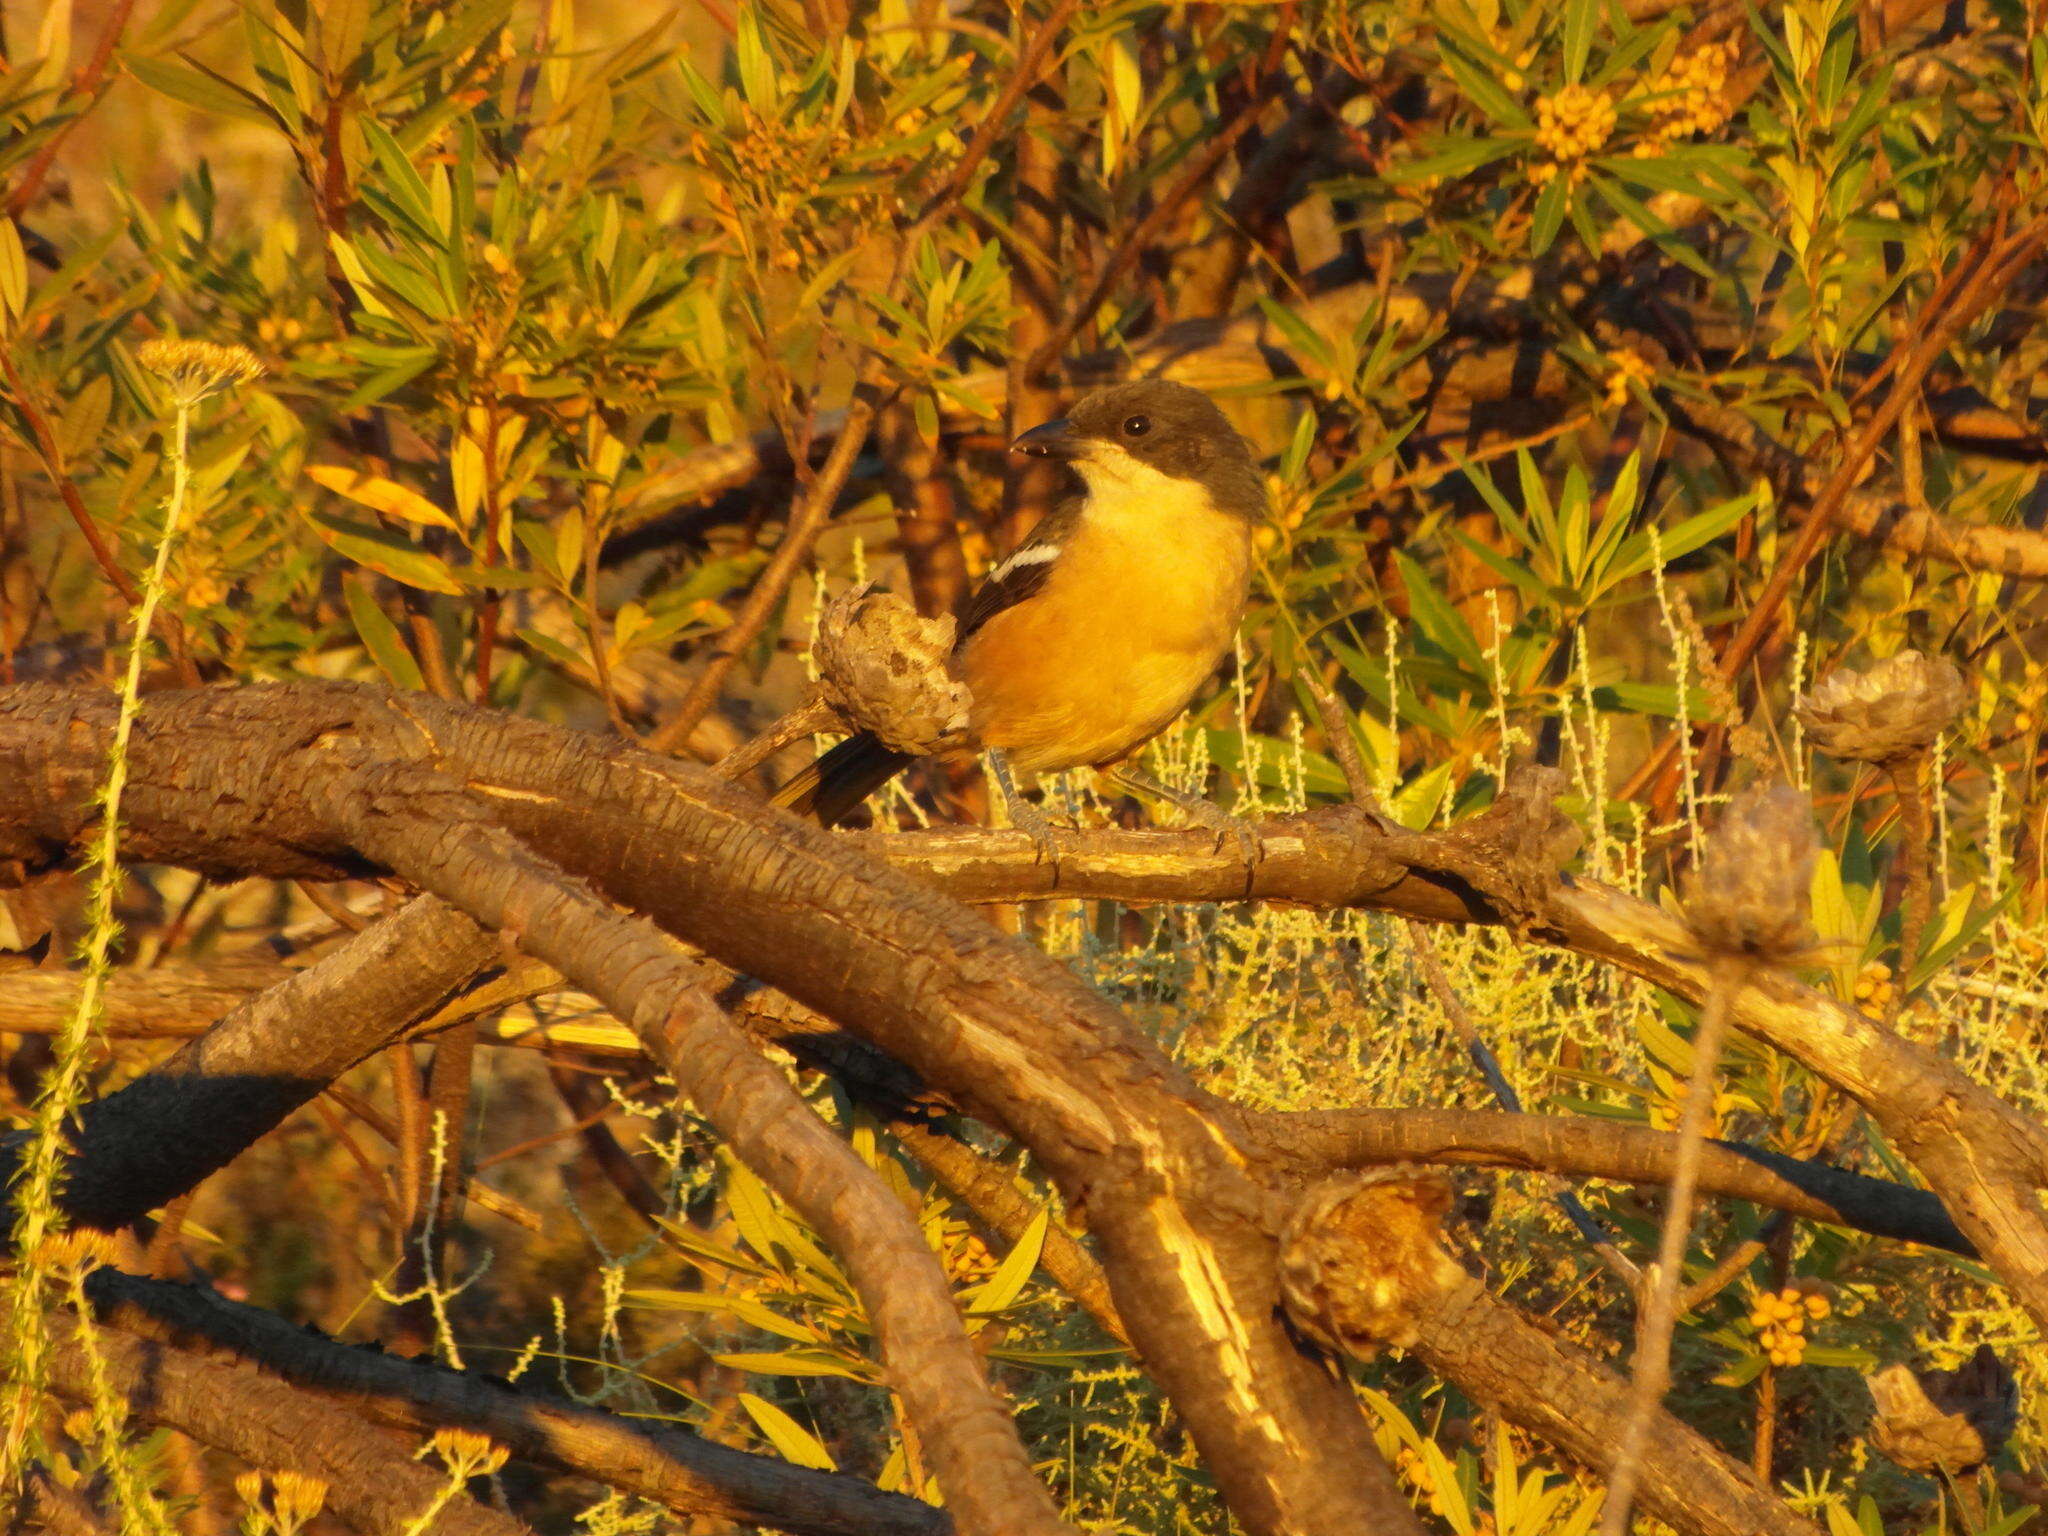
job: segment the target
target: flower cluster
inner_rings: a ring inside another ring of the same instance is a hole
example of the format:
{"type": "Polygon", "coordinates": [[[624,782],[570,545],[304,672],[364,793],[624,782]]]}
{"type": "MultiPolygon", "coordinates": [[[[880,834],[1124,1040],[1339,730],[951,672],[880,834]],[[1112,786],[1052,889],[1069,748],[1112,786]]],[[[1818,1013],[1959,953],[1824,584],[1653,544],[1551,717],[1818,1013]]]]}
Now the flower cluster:
{"type": "Polygon", "coordinates": [[[1395,1452],[1393,1463],[1396,1473],[1420,1494],[1429,1512],[1440,1519],[1446,1514],[1444,1500],[1431,1467],[1418,1451],[1404,1443],[1395,1452]]]}
{"type": "Polygon", "coordinates": [[[982,1241],[971,1232],[944,1239],[941,1256],[944,1267],[955,1282],[964,1285],[978,1284],[988,1279],[998,1267],[998,1261],[982,1241]]]}
{"type": "Polygon", "coordinates": [[[901,212],[902,199],[878,181],[863,187],[837,169],[860,159],[855,129],[845,122],[809,122],[769,117],[742,103],[737,110],[742,121],[733,131],[695,135],[688,154],[706,172],[710,207],[730,229],[751,220],[758,234],[778,242],[767,254],[772,264],[788,271],[844,247],[847,235],[901,212]]]}
{"type": "Polygon", "coordinates": [[[509,1456],[509,1450],[479,1432],[453,1427],[439,1430],[418,1454],[423,1457],[429,1450],[443,1462],[453,1476],[461,1480],[490,1475],[502,1468],[509,1456]]]}
{"type": "Polygon", "coordinates": [[[1872,961],[1864,965],[1859,972],[1853,987],[1853,1000],[1861,1011],[1874,1017],[1883,1018],[1888,1015],[1896,990],[1890,966],[1880,961],[1872,961]]]}
{"type": "Polygon", "coordinates": [[[1652,87],[1660,99],[1655,107],[1661,119],[1657,130],[1666,140],[1712,132],[1726,122],[1731,112],[1726,86],[1739,49],[1733,40],[1708,45],[1672,61],[1652,87]]]}
{"type": "MultiPolygon", "coordinates": [[[[1659,1092],[1647,1105],[1647,1119],[1653,1129],[1666,1132],[1676,1131],[1691,1089],[1687,1079],[1653,1073],[1653,1080],[1659,1092]]],[[[1707,1118],[1706,1135],[1720,1135],[1730,1115],[1744,1107],[1744,1099],[1732,1089],[1717,1089],[1712,1098],[1707,1118]]]]}
{"type": "Polygon", "coordinates": [[[1787,1367],[1801,1364],[1809,1341],[1806,1332],[1809,1320],[1816,1323],[1830,1315],[1831,1305],[1824,1286],[1816,1280],[1795,1280],[1776,1292],[1757,1295],[1748,1319],[1758,1331],[1758,1341],[1773,1367],[1787,1367]]]}
{"type": "Polygon", "coordinates": [[[1617,110],[1609,94],[1580,85],[1567,85],[1555,94],[1538,98],[1536,145],[1552,157],[1552,162],[1531,167],[1531,179],[1543,185],[1566,167],[1574,181],[1583,173],[1582,161],[1605,147],[1617,124],[1617,110]]]}
{"type": "Polygon", "coordinates": [[[1610,407],[1619,407],[1627,402],[1630,383],[1640,383],[1647,388],[1654,380],[1654,369],[1652,364],[1630,348],[1622,347],[1607,355],[1607,361],[1613,370],[1607,379],[1606,392],[1607,402],[1610,407]]]}
{"type": "Polygon", "coordinates": [[[244,1527],[276,1532],[278,1536],[292,1536],[317,1515],[326,1504],[330,1484],[321,1478],[288,1470],[270,1474],[271,1506],[268,1519],[264,1518],[263,1494],[266,1475],[258,1470],[249,1470],[237,1476],[233,1485],[253,1517],[244,1527]]]}

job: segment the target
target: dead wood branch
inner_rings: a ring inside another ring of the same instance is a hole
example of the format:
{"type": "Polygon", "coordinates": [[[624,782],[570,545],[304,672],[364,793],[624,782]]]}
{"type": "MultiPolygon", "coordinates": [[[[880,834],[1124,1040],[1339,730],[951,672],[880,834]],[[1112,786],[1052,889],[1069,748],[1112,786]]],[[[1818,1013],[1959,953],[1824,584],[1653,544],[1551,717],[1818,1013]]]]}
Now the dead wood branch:
{"type": "Polygon", "coordinates": [[[364,853],[452,901],[572,977],[638,1030],[651,1052],[735,1152],[811,1222],[848,1263],[889,1370],[964,1532],[1064,1532],[1006,1411],[990,1390],[939,1265],[912,1218],[858,1155],[825,1125],[704,992],[701,971],[652,923],[619,912],[533,853],[432,767],[370,758],[366,745],[336,742],[329,752],[343,763],[316,803],[364,853]]]}
{"type": "MultiPolygon", "coordinates": [[[[418,1442],[363,1423],[347,1412],[269,1376],[249,1364],[202,1357],[102,1328],[95,1341],[112,1387],[141,1421],[175,1428],[201,1442],[229,1452],[257,1469],[302,1471],[328,1483],[328,1508],[364,1536],[404,1536],[447,1487],[446,1476],[412,1457],[418,1442]]],[[[529,1526],[458,1493],[435,1516],[432,1529],[440,1536],[533,1536],[529,1526]]],[[[60,1324],[49,1370],[57,1393],[80,1402],[90,1401],[91,1387],[85,1347],[75,1336],[75,1325],[60,1324]]]]}
{"type": "MultiPolygon", "coordinates": [[[[1269,1177],[1259,1145],[1241,1136],[1236,1112],[1197,1090],[1151,1040],[1058,962],[992,930],[970,912],[701,770],[612,742],[419,697],[337,684],[152,695],[131,769],[126,851],[211,870],[330,878],[379,868],[351,843],[344,817],[385,776],[431,760],[463,785],[442,807],[452,816],[478,798],[520,839],[739,971],[762,978],[908,1065],[960,1105],[1029,1147],[1098,1236],[1120,1313],[1246,1529],[1313,1536],[1362,1528],[1411,1529],[1413,1519],[1349,1392],[1300,1351],[1277,1317],[1269,1177]]],[[[0,693],[0,857],[40,864],[72,844],[87,825],[107,698],[29,687],[0,693]]]]}
{"type": "MultiPolygon", "coordinates": [[[[1677,1154],[1675,1136],[1656,1130],[1598,1120],[1459,1109],[1365,1109],[1348,1111],[1291,1113],[1271,1117],[1277,1141],[1321,1166],[1337,1168],[1397,1163],[1516,1168],[1576,1177],[1655,1185],[1668,1183],[1677,1154]]],[[[1701,1192],[1750,1202],[1814,1220],[1972,1256],[1975,1252],[1932,1193],[1742,1144],[1707,1142],[1700,1175],[1701,1192]]]]}
{"type": "MultiPolygon", "coordinates": [[[[92,1158],[69,1160],[59,1202],[73,1222],[116,1229],[186,1190],[229,1161],[352,1066],[434,1011],[496,953],[484,932],[438,902],[423,901],[356,935],[318,962],[235,1006],[214,1028],[120,1092],[85,1107],[77,1137],[94,1148],[92,1158]],[[167,1122],[180,1127],[175,1139],[164,1136],[167,1122]]],[[[12,1150],[0,1147],[0,1170],[12,1164],[12,1150]]]]}
{"type": "MultiPolygon", "coordinates": [[[[921,869],[929,882],[981,900],[1049,894],[1213,900],[1242,896],[1248,871],[1201,833],[1101,833],[1072,838],[1056,872],[1035,864],[1028,837],[973,832],[859,840],[831,837],[775,814],[707,773],[612,743],[417,697],[328,684],[153,696],[132,767],[128,847],[138,856],[265,873],[360,873],[372,867],[347,831],[353,805],[429,760],[467,786],[417,807],[429,827],[467,820],[475,796],[538,853],[564,862],[740,971],[766,979],[909,1065],[961,1105],[1031,1147],[1098,1235],[1118,1308],[1145,1360],[1187,1415],[1249,1529],[1355,1530],[1350,1511],[1383,1520],[1376,1497],[1355,1490],[1338,1518],[1297,1528],[1277,1489],[1330,1491],[1336,1465],[1355,1475],[1357,1416],[1347,1397],[1320,1398],[1303,1377],[1335,1387],[1289,1344],[1274,1340],[1271,1199],[1292,1175],[1243,1115],[1201,1093],[1065,967],[998,934],[921,885],[863,860],[857,840],[921,869]],[[1215,1260],[1198,1303],[1179,1258],[1204,1245],[1215,1260]],[[1226,1365],[1210,1317],[1237,1318],[1226,1365]],[[1259,1446],[1241,1438],[1247,1419],[1268,1426],[1259,1446]]],[[[1506,923],[1697,997],[1700,986],[1655,907],[1591,883],[1566,884],[1528,851],[1552,840],[1527,796],[1440,835],[1405,834],[1347,806],[1272,821],[1250,883],[1255,893],[1323,905],[1361,905],[1443,920],[1506,923]]],[[[1948,1202],[1962,1231],[2031,1305],[2039,1274],[2026,1266],[2037,1218],[2022,1201],[2039,1165],[2038,1130],[1943,1062],[1795,983],[1772,981],[1743,992],[1736,1021],[1862,1099],[1948,1202]]],[[[72,845],[89,822],[92,772],[111,707],[105,697],[31,688],[0,693],[0,855],[44,863],[72,845]]],[[[378,850],[412,860],[421,848],[378,850]]]]}
{"type": "Polygon", "coordinates": [[[451,1426],[487,1435],[517,1457],[657,1502],[680,1514],[768,1526],[800,1536],[946,1536],[953,1524],[941,1510],[843,1474],[817,1471],[712,1443],[686,1431],[643,1423],[513,1386],[492,1377],[339,1342],[208,1290],[101,1269],[87,1280],[88,1296],[110,1326],[161,1347],[235,1362],[308,1392],[368,1421],[422,1437],[451,1426]]]}
{"type": "MultiPolygon", "coordinates": [[[[1621,1439],[1628,1398],[1627,1381],[1578,1348],[1546,1333],[1470,1277],[1437,1296],[1421,1318],[1413,1353],[1515,1423],[1541,1436],[1591,1471],[1606,1472],[1621,1439]]],[[[1641,1464],[1640,1504],[1673,1527],[1707,1536],[1818,1536],[1818,1528],[1793,1513],[1769,1487],[1670,1413],[1658,1408],[1641,1464]]]]}

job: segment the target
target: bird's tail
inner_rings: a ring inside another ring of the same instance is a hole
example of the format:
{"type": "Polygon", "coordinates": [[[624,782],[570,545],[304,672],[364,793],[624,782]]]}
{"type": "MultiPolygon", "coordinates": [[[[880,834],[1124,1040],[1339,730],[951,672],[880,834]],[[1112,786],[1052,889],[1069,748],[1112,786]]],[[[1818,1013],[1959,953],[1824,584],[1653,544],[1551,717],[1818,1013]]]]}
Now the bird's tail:
{"type": "Polygon", "coordinates": [[[780,787],[772,797],[772,803],[813,818],[823,827],[831,828],[915,760],[913,756],[888,748],[873,734],[862,731],[830,749],[780,787]]]}

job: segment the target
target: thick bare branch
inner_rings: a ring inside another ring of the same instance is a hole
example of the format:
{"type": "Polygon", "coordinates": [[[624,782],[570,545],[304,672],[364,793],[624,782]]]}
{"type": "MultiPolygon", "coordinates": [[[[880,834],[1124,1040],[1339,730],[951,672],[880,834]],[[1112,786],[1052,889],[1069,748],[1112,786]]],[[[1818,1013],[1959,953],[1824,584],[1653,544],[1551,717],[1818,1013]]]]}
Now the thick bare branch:
{"type": "MultiPolygon", "coordinates": [[[[1371,1109],[1274,1115],[1271,1122],[1277,1142],[1324,1168],[1416,1163],[1513,1168],[1650,1185],[1668,1183],[1677,1157],[1676,1137],[1649,1128],[1599,1120],[1477,1110],[1371,1109]]],[[[1699,1184],[1702,1193],[1739,1199],[1815,1220],[1973,1256],[1975,1252],[1932,1193],[1750,1146],[1719,1141],[1706,1143],[1699,1184]]]]}
{"type": "MultiPolygon", "coordinates": [[[[1301,1352],[1278,1319],[1268,1172],[1233,1110],[1197,1090],[1150,1039],[1058,962],[994,931],[968,911],[700,770],[616,743],[427,699],[335,684],[152,695],[132,767],[126,850],[210,870],[333,877],[377,868],[352,847],[339,813],[351,795],[373,791],[377,774],[430,760],[458,778],[524,841],[738,970],[766,980],[904,1062],[963,1107],[1029,1147],[1098,1236],[1118,1308],[1146,1365],[1169,1394],[1246,1529],[1299,1536],[1412,1526],[1413,1516],[1375,1448],[1354,1398],[1301,1352]]],[[[77,838],[87,821],[105,700],[29,687],[0,693],[0,857],[43,863],[77,838]]]]}
{"type": "MultiPolygon", "coordinates": [[[[1627,1407],[1627,1381],[1580,1349],[1536,1327],[1518,1311],[1490,1295],[1478,1280],[1467,1277],[1437,1297],[1419,1320],[1419,1336],[1411,1347],[1416,1356],[1512,1421],[1541,1436],[1588,1469],[1605,1473],[1621,1440],[1627,1407]]],[[[1766,1484],[1661,1407],[1646,1439],[1639,1492],[1641,1506],[1677,1529],[1702,1536],[1818,1536],[1818,1528],[1793,1513],[1766,1484]]]]}
{"type": "MultiPolygon", "coordinates": [[[[202,1357],[102,1328],[94,1341],[110,1384],[140,1421],[171,1427],[263,1470],[295,1470],[326,1481],[328,1508],[364,1536],[404,1536],[447,1488],[446,1476],[414,1458],[417,1442],[368,1425],[343,1410],[262,1373],[255,1366],[202,1357]]],[[[531,1536],[531,1528],[458,1492],[440,1509],[431,1526],[438,1536],[531,1536]]],[[[50,1378],[59,1395],[88,1402],[91,1390],[86,1348],[76,1337],[75,1325],[59,1324],[59,1342],[51,1355],[50,1378]]]]}
{"type": "MultiPolygon", "coordinates": [[[[492,942],[480,929],[438,902],[415,902],[390,921],[365,930],[319,961],[236,1005],[213,1029],[116,1094],[85,1107],[76,1139],[94,1149],[90,1159],[70,1159],[59,1199],[71,1220],[91,1227],[118,1228],[197,1184],[269,1130],[350,1067],[435,1010],[495,954],[492,942]],[[166,1138],[170,1124],[181,1134],[166,1138]]],[[[0,1171],[12,1164],[12,1150],[0,1147],[0,1171]]]]}
{"type": "Polygon", "coordinates": [[[990,1388],[940,1267],[909,1212],[855,1152],[827,1127],[706,994],[703,973],[653,923],[623,915],[491,821],[470,797],[429,766],[379,761],[338,742],[330,754],[355,758],[341,775],[329,775],[319,804],[366,854],[459,905],[569,975],[637,1029],[650,1050],[722,1138],[810,1221],[846,1260],[877,1336],[895,1390],[902,1398],[964,1532],[1065,1532],[1008,1414],[990,1388]]]}
{"type": "Polygon", "coordinates": [[[89,1298],[111,1326],[161,1347],[243,1362],[378,1424],[422,1437],[449,1426],[485,1434],[519,1458],[649,1499],[682,1514],[768,1526],[800,1536],[946,1536],[953,1524],[943,1512],[912,1498],[880,1491],[854,1477],[798,1467],[781,1460],[714,1444],[684,1430],[657,1427],[512,1386],[492,1377],[340,1343],[261,1309],[229,1301],[212,1291],[101,1269],[87,1280],[89,1298]]]}

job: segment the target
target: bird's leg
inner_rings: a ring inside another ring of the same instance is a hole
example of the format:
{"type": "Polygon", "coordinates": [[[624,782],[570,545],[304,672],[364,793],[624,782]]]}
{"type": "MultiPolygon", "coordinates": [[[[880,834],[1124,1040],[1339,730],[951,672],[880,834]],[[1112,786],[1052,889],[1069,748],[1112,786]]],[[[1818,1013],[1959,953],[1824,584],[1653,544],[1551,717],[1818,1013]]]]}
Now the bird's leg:
{"type": "Polygon", "coordinates": [[[1219,852],[1226,838],[1234,841],[1248,869],[1263,857],[1263,847],[1255,826],[1243,818],[1232,816],[1205,797],[1176,789],[1129,765],[1119,765],[1104,771],[1106,777],[1119,787],[1143,798],[1166,801],[1181,809],[1193,824],[1216,834],[1219,852]]]}
{"type": "Polygon", "coordinates": [[[1040,860],[1057,866],[1059,853],[1054,827],[1041,810],[1023,797],[1016,786],[1005,754],[998,748],[989,748],[986,753],[987,761],[1004,800],[1008,818],[1013,826],[1028,833],[1036,844],[1040,860]]]}

